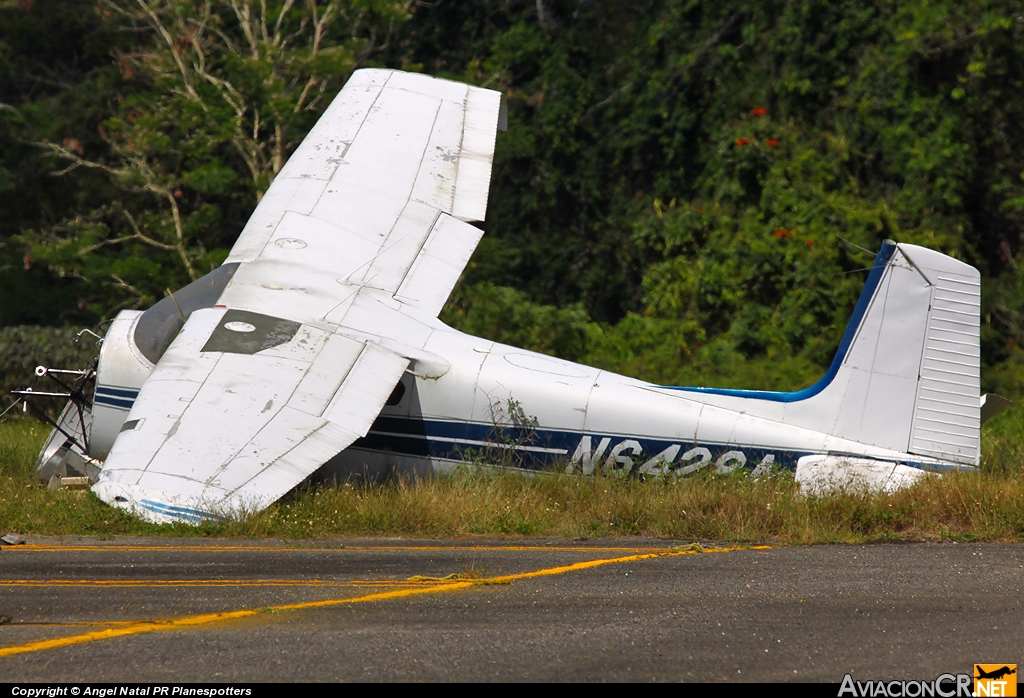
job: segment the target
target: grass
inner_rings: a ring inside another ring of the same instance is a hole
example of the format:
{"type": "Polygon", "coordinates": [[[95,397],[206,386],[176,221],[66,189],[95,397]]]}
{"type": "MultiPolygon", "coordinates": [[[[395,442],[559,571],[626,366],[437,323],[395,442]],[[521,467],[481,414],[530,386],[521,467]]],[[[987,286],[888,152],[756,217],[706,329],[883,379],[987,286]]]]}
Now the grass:
{"type": "Polygon", "coordinates": [[[444,477],[371,486],[351,485],[300,489],[271,507],[243,519],[199,526],[148,524],[102,504],[89,492],[51,492],[33,482],[34,457],[49,429],[38,423],[19,421],[0,424],[0,532],[59,535],[143,535],[306,539],[345,536],[463,537],[641,537],[723,541],[770,541],[786,544],[891,540],[1024,540],[1024,408],[1017,405],[987,423],[983,433],[983,462],[980,472],[951,474],[930,479],[891,495],[848,492],[819,497],[801,497],[790,474],[782,473],[752,481],[747,476],[706,474],[683,480],[625,480],[608,476],[587,477],[556,474],[528,477],[512,473],[470,468],[444,477]]]}

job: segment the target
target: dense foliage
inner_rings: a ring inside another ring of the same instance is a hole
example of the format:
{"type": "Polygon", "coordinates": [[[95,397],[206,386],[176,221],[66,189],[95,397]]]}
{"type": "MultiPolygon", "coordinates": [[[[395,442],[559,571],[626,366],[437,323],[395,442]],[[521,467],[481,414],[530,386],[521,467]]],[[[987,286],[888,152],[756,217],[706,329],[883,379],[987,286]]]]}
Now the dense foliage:
{"type": "Polygon", "coordinates": [[[794,0],[790,2],[529,0],[403,2],[396,0],[208,0],[1,0],[0,5],[0,298],[0,324],[95,322],[122,307],[141,307],[219,262],[280,165],[354,67],[385,64],[500,88],[508,97],[511,126],[499,138],[485,237],[442,317],[465,331],[658,381],[791,389],[813,382],[830,360],[875,253],[885,238],[933,247],[980,267],[984,278],[983,388],[1016,397],[1024,391],[1024,289],[1018,263],[1024,264],[1024,12],[1011,0],[794,0]]]}

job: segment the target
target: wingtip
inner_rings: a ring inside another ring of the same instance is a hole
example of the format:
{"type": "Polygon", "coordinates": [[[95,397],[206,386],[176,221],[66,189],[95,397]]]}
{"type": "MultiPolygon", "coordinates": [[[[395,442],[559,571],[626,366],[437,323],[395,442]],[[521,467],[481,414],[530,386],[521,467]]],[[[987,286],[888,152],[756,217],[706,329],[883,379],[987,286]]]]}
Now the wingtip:
{"type": "Polygon", "coordinates": [[[126,511],[146,521],[158,524],[183,523],[198,525],[208,520],[221,521],[224,517],[190,502],[182,502],[161,492],[152,492],[140,487],[107,480],[96,483],[91,489],[99,499],[112,507],[126,511]]]}

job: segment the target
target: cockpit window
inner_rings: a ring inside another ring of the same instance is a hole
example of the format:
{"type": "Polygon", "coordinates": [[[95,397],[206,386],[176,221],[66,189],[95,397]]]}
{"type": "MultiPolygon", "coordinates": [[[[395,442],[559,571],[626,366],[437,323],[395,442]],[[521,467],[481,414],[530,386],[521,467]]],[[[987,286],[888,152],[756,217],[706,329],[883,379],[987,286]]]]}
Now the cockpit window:
{"type": "Polygon", "coordinates": [[[136,327],[134,335],[135,342],[144,356],[155,365],[177,335],[192,312],[199,309],[213,307],[228,284],[239,265],[238,263],[225,264],[176,292],[171,296],[165,297],[143,313],[136,327]]]}

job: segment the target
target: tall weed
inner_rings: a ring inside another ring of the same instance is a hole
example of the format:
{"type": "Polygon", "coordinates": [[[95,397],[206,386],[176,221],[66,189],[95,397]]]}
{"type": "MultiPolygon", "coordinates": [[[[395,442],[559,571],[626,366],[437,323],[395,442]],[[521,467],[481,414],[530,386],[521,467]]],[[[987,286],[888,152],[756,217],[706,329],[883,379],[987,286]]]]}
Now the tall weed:
{"type": "Polygon", "coordinates": [[[450,474],[418,480],[400,479],[382,484],[301,487],[268,509],[233,520],[194,527],[186,525],[155,526],[104,505],[89,492],[51,492],[33,482],[34,458],[48,428],[25,419],[0,424],[0,529],[39,534],[132,534],[190,536],[321,538],[340,536],[473,537],[636,537],[730,541],[771,541],[791,544],[916,539],[1024,540],[1024,411],[1018,405],[992,420],[984,432],[985,457],[979,470],[926,478],[916,485],[890,495],[852,491],[816,496],[803,496],[789,472],[780,472],[754,480],[743,474],[704,473],[683,480],[649,479],[644,481],[599,474],[587,477],[554,472],[529,476],[482,466],[464,468],[450,474]]]}

